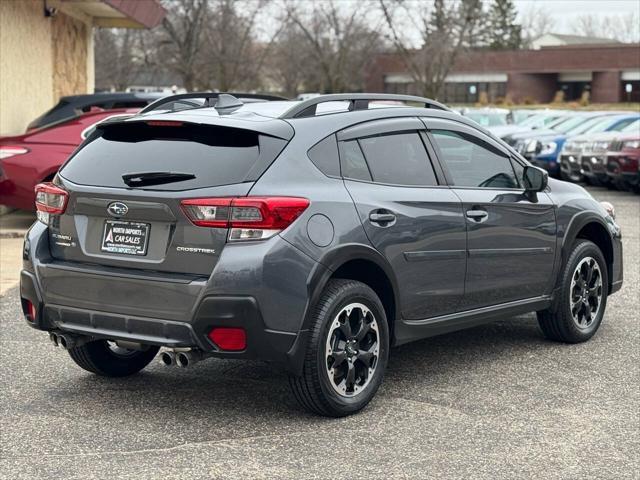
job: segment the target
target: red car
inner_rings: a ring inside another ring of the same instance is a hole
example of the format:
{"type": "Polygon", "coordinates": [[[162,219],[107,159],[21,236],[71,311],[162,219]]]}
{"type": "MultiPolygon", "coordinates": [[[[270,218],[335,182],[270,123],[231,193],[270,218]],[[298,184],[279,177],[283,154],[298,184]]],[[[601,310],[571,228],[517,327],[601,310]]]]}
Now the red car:
{"type": "MultiPolygon", "coordinates": [[[[176,110],[208,105],[209,101],[218,97],[219,93],[211,92],[203,97],[203,93],[174,95],[170,101],[160,101],[165,93],[111,93],[63,97],[57,105],[29,125],[26,134],[10,137],[0,137],[0,204],[20,209],[35,210],[35,197],[34,188],[38,183],[50,181],[63,163],[84,139],[84,135],[93,125],[112,116],[133,114],[153,103],[149,108],[161,108],[165,110],[176,110]]],[[[267,95],[240,93],[231,94],[245,102],[260,102],[270,100],[285,100],[285,98],[267,95]]]]}
{"type": "Polygon", "coordinates": [[[95,124],[111,116],[133,114],[164,95],[156,93],[108,93],[106,94],[81,95],[62,98],[57,105],[29,125],[26,134],[8,137],[0,137],[0,204],[27,210],[34,210],[34,188],[38,183],[51,180],[61,165],[83,140],[82,133],[95,124]]]}
{"type": "Polygon", "coordinates": [[[607,154],[607,174],[613,184],[622,189],[631,189],[640,194],[640,133],[635,133],[624,136],[618,139],[607,154]]]}

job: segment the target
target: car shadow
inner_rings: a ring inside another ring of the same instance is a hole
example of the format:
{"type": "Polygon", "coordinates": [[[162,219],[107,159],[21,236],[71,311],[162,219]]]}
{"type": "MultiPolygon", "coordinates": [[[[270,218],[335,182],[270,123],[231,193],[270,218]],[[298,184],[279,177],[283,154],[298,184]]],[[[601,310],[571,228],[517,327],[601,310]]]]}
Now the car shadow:
{"type": "MultiPolygon", "coordinates": [[[[276,366],[257,361],[209,359],[186,369],[162,366],[157,359],[143,372],[128,378],[116,379],[81,374],[72,379],[73,387],[65,393],[78,402],[102,397],[110,400],[100,408],[119,410],[131,402],[143,402],[148,407],[145,411],[160,415],[169,412],[173,421],[181,422],[193,417],[195,408],[199,412],[235,413],[253,416],[272,415],[281,416],[300,415],[301,410],[290,394],[286,373],[276,366]]],[[[447,386],[440,383],[462,381],[471,361],[475,367],[508,358],[516,354],[538,349],[546,343],[533,315],[526,315],[418,341],[392,349],[383,389],[385,393],[393,395],[396,389],[403,389],[414,378],[418,388],[433,375],[429,385],[437,388],[447,386]]]]}

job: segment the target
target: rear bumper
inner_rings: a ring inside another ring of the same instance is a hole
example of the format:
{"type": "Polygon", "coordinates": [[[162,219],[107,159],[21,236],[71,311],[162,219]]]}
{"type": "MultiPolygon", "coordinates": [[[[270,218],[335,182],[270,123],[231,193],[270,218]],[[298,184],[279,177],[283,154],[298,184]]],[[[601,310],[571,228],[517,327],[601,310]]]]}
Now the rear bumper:
{"type": "Polygon", "coordinates": [[[198,348],[214,356],[229,358],[242,358],[289,363],[289,353],[297,337],[297,333],[272,331],[265,326],[257,302],[252,297],[209,297],[203,299],[194,318],[190,323],[145,317],[122,315],[105,312],[52,304],[44,304],[39,293],[35,276],[23,270],[21,277],[21,294],[24,306],[25,300],[29,300],[36,306],[38,313],[33,322],[26,320],[30,326],[44,331],[59,330],[96,339],[120,340],[176,348],[183,347],[198,348]],[[213,327],[240,327],[246,331],[247,345],[245,350],[237,352],[223,351],[206,336],[213,327]]]}
{"type": "MultiPolygon", "coordinates": [[[[44,331],[63,331],[96,339],[120,340],[176,348],[198,348],[215,357],[254,359],[283,363],[290,371],[298,371],[300,364],[300,345],[306,338],[303,323],[309,298],[307,283],[294,275],[287,281],[270,270],[277,262],[271,262],[263,267],[262,276],[254,268],[248,281],[254,293],[243,287],[240,272],[218,285],[212,279],[170,280],[139,275],[126,277],[122,272],[103,270],[99,266],[95,272],[88,266],[76,267],[53,260],[48,254],[48,243],[45,226],[37,222],[27,236],[20,286],[25,321],[32,327],[44,331]],[[213,327],[233,327],[245,329],[247,347],[242,351],[222,351],[208,336],[213,327]],[[29,301],[36,307],[37,315],[31,322],[27,315],[29,301]],[[274,280],[267,287],[259,282],[261,277],[274,280]],[[134,299],[127,297],[127,290],[134,299]]],[[[305,256],[307,260],[297,259],[302,275],[309,275],[302,268],[324,268],[305,256]]],[[[227,260],[227,265],[236,266],[231,260],[248,257],[246,253],[239,250],[227,260]]],[[[281,257],[290,262],[297,257],[294,251],[281,257]]],[[[294,248],[280,239],[277,249],[294,248]]]]}

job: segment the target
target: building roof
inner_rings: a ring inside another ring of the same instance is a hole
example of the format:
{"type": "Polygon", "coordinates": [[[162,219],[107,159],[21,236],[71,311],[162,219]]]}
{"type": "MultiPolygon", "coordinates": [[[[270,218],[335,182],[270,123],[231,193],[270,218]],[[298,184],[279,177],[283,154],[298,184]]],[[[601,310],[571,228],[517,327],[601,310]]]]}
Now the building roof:
{"type": "Polygon", "coordinates": [[[100,27],[115,28],[152,28],[158,25],[166,15],[166,11],[159,0],[62,0],[62,6],[81,12],[84,15],[91,18],[93,25],[100,27]]]}
{"type": "Polygon", "coordinates": [[[531,48],[535,50],[544,49],[568,47],[588,47],[596,45],[605,45],[609,46],[616,45],[622,45],[622,42],[609,38],[590,36],[569,35],[552,33],[547,33],[535,39],[531,43],[531,48]]]}
{"type": "MultiPolygon", "coordinates": [[[[592,72],[597,71],[635,71],[640,70],[639,44],[616,44],[558,46],[534,50],[472,50],[459,55],[451,71],[452,74],[462,74],[471,73],[476,76],[482,73],[492,74],[517,72],[528,73],[592,72]]],[[[401,56],[394,53],[384,53],[376,56],[369,66],[369,78],[392,74],[407,74],[407,68],[401,56]]]]}
{"type": "Polygon", "coordinates": [[[613,44],[622,43],[614,39],[601,37],[586,36],[548,33],[535,40],[539,41],[545,37],[550,36],[554,37],[560,41],[565,45],[572,45],[595,44],[613,44]]]}

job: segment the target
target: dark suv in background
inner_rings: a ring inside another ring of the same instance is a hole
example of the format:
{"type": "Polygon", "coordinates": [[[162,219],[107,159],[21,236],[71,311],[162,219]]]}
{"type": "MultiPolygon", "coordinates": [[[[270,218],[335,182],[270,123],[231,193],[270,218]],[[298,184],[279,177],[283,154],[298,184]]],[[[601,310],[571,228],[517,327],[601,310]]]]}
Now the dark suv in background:
{"type": "Polygon", "coordinates": [[[21,285],[22,306],[28,325],[49,332],[54,343],[65,347],[78,366],[99,375],[122,376],[139,372],[165,347],[163,363],[184,366],[208,357],[255,358],[270,361],[289,372],[293,395],[305,408],[323,415],[340,416],[359,411],[372,399],[381,382],[392,346],[527,312],[537,312],[542,332],[554,341],[584,342],[594,335],[603,319],[608,296],[622,285],[621,234],[611,205],[598,203],[581,187],[555,180],[473,122],[428,99],[397,95],[351,94],[322,96],[305,101],[280,101],[246,104],[227,94],[202,95],[204,103],[174,112],[167,99],[159,100],[134,117],[100,124],[52,181],[36,187],[38,218],[26,237],[21,285]]]}

